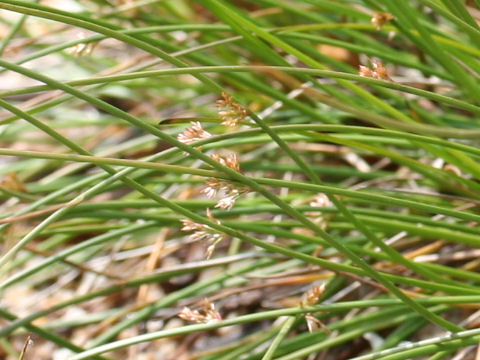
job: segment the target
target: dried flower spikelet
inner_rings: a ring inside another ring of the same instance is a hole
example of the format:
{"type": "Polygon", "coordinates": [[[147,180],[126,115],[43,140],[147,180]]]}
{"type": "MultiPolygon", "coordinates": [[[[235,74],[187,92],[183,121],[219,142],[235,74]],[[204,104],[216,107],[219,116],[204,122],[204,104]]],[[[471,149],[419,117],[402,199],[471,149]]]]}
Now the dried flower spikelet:
{"type": "Polygon", "coordinates": [[[207,248],[205,252],[205,257],[207,260],[211,258],[218,244],[225,239],[226,235],[222,233],[216,233],[207,240],[211,243],[207,248]]]}
{"type": "MultiPolygon", "coordinates": [[[[216,245],[225,239],[227,235],[212,228],[206,225],[202,224],[196,223],[189,219],[182,219],[181,221],[183,225],[181,229],[183,231],[194,231],[194,233],[189,236],[190,239],[196,241],[207,241],[209,244],[205,256],[207,260],[211,257],[215,249],[216,245]]],[[[221,224],[220,221],[214,218],[209,208],[207,208],[206,214],[209,219],[219,225],[221,224]]]]}
{"type": "Polygon", "coordinates": [[[203,240],[207,240],[214,243],[224,238],[224,234],[222,234],[211,228],[205,225],[196,223],[192,221],[187,219],[181,220],[183,224],[182,231],[194,231],[194,233],[189,236],[192,240],[200,241],[203,240]]]}
{"type": "Polygon", "coordinates": [[[305,293],[303,301],[302,300],[302,305],[306,307],[315,305],[319,301],[321,296],[324,292],[325,291],[326,283],[322,283],[321,285],[312,287],[310,290],[305,293]]]}
{"type": "Polygon", "coordinates": [[[202,190],[201,189],[201,193],[205,194],[209,199],[214,198],[221,189],[228,184],[226,181],[221,180],[217,178],[207,178],[205,182],[207,186],[202,190]]]}
{"type": "Polygon", "coordinates": [[[241,105],[235,102],[231,96],[224,92],[222,92],[222,99],[217,100],[218,115],[222,120],[222,125],[230,127],[236,126],[239,122],[244,121],[247,115],[247,110],[241,105]]]}
{"type": "Polygon", "coordinates": [[[232,153],[232,154],[227,155],[225,158],[225,166],[226,166],[233,170],[237,172],[241,172],[237,154],[232,153]]]}
{"type": "Polygon", "coordinates": [[[220,209],[225,210],[230,210],[234,207],[235,202],[240,195],[237,189],[233,190],[237,194],[233,194],[220,199],[214,207],[220,209]]]}
{"type": "Polygon", "coordinates": [[[186,307],[184,307],[178,314],[179,317],[184,320],[194,322],[200,322],[201,317],[198,311],[192,310],[190,308],[186,307]]]}
{"type": "Polygon", "coordinates": [[[188,128],[182,133],[177,136],[178,141],[182,142],[183,143],[188,144],[204,139],[208,138],[212,136],[210,133],[203,129],[203,128],[200,122],[191,122],[192,126],[188,128]]]}
{"type": "Polygon", "coordinates": [[[179,313],[178,315],[181,319],[192,322],[199,323],[210,323],[220,321],[222,320],[221,316],[215,308],[214,304],[209,302],[207,299],[204,299],[201,310],[192,310],[188,307],[184,307],[179,313]]]}
{"type": "Polygon", "coordinates": [[[216,248],[216,244],[212,244],[208,246],[206,251],[205,252],[205,257],[207,260],[211,258],[216,248]]]}
{"type": "Polygon", "coordinates": [[[232,153],[224,157],[219,156],[221,155],[216,154],[212,154],[211,157],[213,160],[219,163],[224,166],[226,166],[235,171],[240,173],[240,167],[238,158],[237,154],[233,153],[232,153]]]}
{"type": "Polygon", "coordinates": [[[213,320],[214,321],[221,321],[222,319],[221,315],[220,314],[215,308],[214,304],[209,302],[208,299],[204,298],[203,310],[209,319],[213,320]]]}
{"type": "Polygon", "coordinates": [[[315,207],[327,207],[332,205],[330,200],[329,200],[328,196],[322,193],[318,194],[318,196],[317,194],[312,202],[310,202],[310,206],[315,207]]]}
{"type": "Polygon", "coordinates": [[[377,78],[385,80],[392,81],[392,80],[389,76],[386,69],[381,61],[377,59],[375,59],[372,61],[372,65],[375,75],[376,73],[377,78]]]}
{"type": "Polygon", "coordinates": [[[384,80],[393,81],[389,76],[386,69],[381,61],[377,59],[373,59],[375,60],[372,60],[372,69],[362,65],[359,65],[359,75],[363,77],[367,77],[376,79],[380,79],[384,80]]]}
{"type": "Polygon", "coordinates": [[[196,223],[189,219],[183,219],[181,220],[183,227],[180,229],[183,231],[205,230],[205,225],[196,223]]]}
{"type": "MultiPolygon", "coordinates": [[[[98,44],[98,42],[91,42],[87,43],[81,43],[77,44],[71,48],[69,50],[70,53],[77,57],[90,55],[98,44]]],[[[80,40],[86,39],[88,37],[86,33],[85,32],[81,32],[77,34],[77,38],[80,40]]]]}
{"type": "MultiPolygon", "coordinates": [[[[304,297],[300,305],[306,307],[317,304],[325,290],[326,283],[322,283],[321,285],[312,287],[311,289],[304,294],[304,297]]],[[[311,333],[321,328],[329,335],[330,331],[320,320],[316,318],[310,313],[305,313],[305,319],[309,332],[311,333]]]]}
{"type": "Polygon", "coordinates": [[[324,324],[318,319],[313,316],[312,314],[308,313],[305,316],[305,318],[307,326],[309,332],[312,333],[316,331],[320,328],[324,330],[327,334],[331,334],[331,330],[324,324]]]}
{"type": "Polygon", "coordinates": [[[375,26],[377,30],[381,30],[385,24],[386,23],[394,19],[394,17],[392,14],[383,12],[376,12],[372,18],[371,20],[371,24],[375,26]]]}
{"type": "Polygon", "coordinates": [[[309,314],[304,315],[305,319],[309,333],[313,333],[313,332],[317,331],[320,326],[319,323],[320,321],[311,314],[307,313],[309,314]]]}
{"type": "Polygon", "coordinates": [[[367,77],[374,78],[375,76],[373,71],[369,68],[365,66],[361,65],[359,65],[359,75],[363,77],[367,77]]]}
{"type": "Polygon", "coordinates": [[[206,194],[218,193],[221,189],[223,193],[224,191],[224,196],[218,201],[215,207],[224,210],[231,210],[233,207],[236,201],[241,195],[246,193],[249,191],[246,187],[238,185],[233,184],[227,181],[219,181],[219,189],[213,188],[207,182],[208,186],[201,191],[206,194]]]}
{"type": "MultiPolygon", "coordinates": [[[[215,206],[217,208],[225,210],[230,210],[234,205],[236,200],[244,193],[248,192],[248,188],[231,182],[232,181],[223,180],[215,178],[208,178],[206,181],[207,186],[200,192],[204,194],[209,198],[213,198],[220,192],[222,192],[224,196],[219,200],[215,206]]],[[[211,158],[223,165],[228,167],[233,170],[240,173],[240,166],[237,154],[230,154],[225,157],[222,157],[217,154],[212,154],[211,158]]]]}

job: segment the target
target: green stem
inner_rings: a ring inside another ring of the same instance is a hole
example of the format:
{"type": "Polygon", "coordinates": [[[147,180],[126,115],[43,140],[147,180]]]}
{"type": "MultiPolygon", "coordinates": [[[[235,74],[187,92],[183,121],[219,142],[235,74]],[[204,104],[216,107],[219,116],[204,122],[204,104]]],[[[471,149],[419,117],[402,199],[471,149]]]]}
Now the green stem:
{"type": "Polygon", "coordinates": [[[298,317],[290,316],[283,322],[277,335],[262,358],[262,360],[269,360],[273,359],[275,352],[280,345],[281,343],[288,334],[298,317]]]}

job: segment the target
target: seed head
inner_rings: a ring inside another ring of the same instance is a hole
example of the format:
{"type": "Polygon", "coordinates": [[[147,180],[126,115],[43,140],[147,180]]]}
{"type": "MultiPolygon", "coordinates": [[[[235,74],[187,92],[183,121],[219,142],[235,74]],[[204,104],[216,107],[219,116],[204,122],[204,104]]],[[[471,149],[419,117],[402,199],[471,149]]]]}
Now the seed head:
{"type": "Polygon", "coordinates": [[[189,144],[212,136],[210,133],[203,129],[203,128],[200,122],[191,122],[192,126],[188,128],[182,133],[177,136],[178,141],[183,142],[181,143],[189,144]]]}
{"type": "Polygon", "coordinates": [[[392,14],[383,12],[376,12],[372,18],[371,23],[375,26],[377,30],[381,30],[385,23],[394,19],[394,17],[392,14]]]}
{"type": "Polygon", "coordinates": [[[359,65],[359,75],[365,77],[369,77],[374,78],[374,72],[369,68],[365,66],[361,65],[359,65]]]}
{"type": "MultiPolygon", "coordinates": [[[[207,249],[206,254],[206,258],[209,259],[212,255],[214,251],[217,244],[224,240],[228,236],[224,233],[216,230],[206,225],[202,224],[196,223],[189,219],[180,220],[184,226],[180,229],[183,231],[195,231],[188,237],[192,240],[197,241],[206,241],[210,244],[207,249]]],[[[220,226],[221,222],[213,217],[211,210],[207,208],[206,214],[209,219],[220,226]]]]}
{"type": "Polygon", "coordinates": [[[224,210],[231,210],[233,207],[237,198],[239,197],[239,196],[238,192],[236,195],[233,195],[227,196],[219,200],[215,206],[215,208],[218,208],[224,210]]]}
{"type": "Polygon", "coordinates": [[[237,172],[241,172],[238,158],[237,154],[233,153],[232,153],[224,157],[222,157],[218,154],[213,154],[212,153],[211,158],[222,165],[226,166],[233,170],[237,172]]]}
{"type": "Polygon", "coordinates": [[[220,321],[222,320],[222,318],[218,311],[215,308],[214,304],[209,302],[207,298],[203,300],[202,308],[198,310],[192,310],[188,307],[184,307],[179,313],[178,315],[181,319],[192,322],[199,323],[208,323],[220,321]]]}
{"type": "MultiPolygon", "coordinates": [[[[243,194],[249,191],[245,186],[226,180],[214,178],[208,178],[206,181],[207,186],[200,192],[204,193],[208,198],[212,198],[221,192],[223,196],[214,207],[225,210],[231,210],[234,205],[236,200],[243,194]]],[[[228,167],[233,170],[240,173],[241,172],[238,157],[236,154],[230,154],[225,157],[223,157],[217,154],[212,154],[211,158],[223,165],[228,167]]]]}
{"type": "Polygon", "coordinates": [[[200,192],[203,193],[210,199],[215,197],[220,190],[224,188],[228,183],[225,181],[221,180],[217,178],[207,178],[206,181],[207,187],[206,187],[200,192]]]}
{"type": "Polygon", "coordinates": [[[375,60],[372,60],[372,69],[362,65],[359,65],[359,74],[360,76],[384,80],[393,81],[389,76],[386,69],[383,65],[381,61],[377,59],[373,59],[375,60]]]}
{"type": "Polygon", "coordinates": [[[377,78],[386,80],[391,81],[393,80],[389,77],[389,76],[386,69],[383,65],[381,61],[377,59],[375,59],[372,61],[372,65],[374,72],[375,73],[376,73],[377,78]]]}
{"type": "Polygon", "coordinates": [[[326,283],[322,283],[322,285],[313,287],[308,291],[305,293],[304,298],[302,302],[302,305],[307,307],[308,306],[312,306],[316,304],[319,300],[325,289],[326,283]]]}
{"type": "Polygon", "coordinates": [[[241,105],[235,102],[233,98],[229,95],[223,91],[222,95],[222,99],[217,100],[218,115],[222,120],[222,125],[230,127],[236,126],[239,122],[244,121],[247,115],[247,110],[241,105]]]}
{"type": "Polygon", "coordinates": [[[183,231],[205,230],[205,225],[196,223],[189,219],[183,219],[181,220],[183,227],[180,229],[183,231]]]}

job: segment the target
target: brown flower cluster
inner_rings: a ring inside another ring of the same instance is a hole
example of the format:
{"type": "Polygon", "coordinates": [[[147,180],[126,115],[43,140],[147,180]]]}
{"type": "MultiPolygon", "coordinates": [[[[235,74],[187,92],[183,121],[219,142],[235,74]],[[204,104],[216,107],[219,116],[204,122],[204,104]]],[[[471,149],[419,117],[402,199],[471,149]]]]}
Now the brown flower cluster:
{"type": "Polygon", "coordinates": [[[222,94],[222,99],[217,101],[217,107],[219,110],[218,114],[222,120],[222,125],[232,127],[236,126],[240,122],[244,121],[247,115],[247,110],[241,105],[235,102],[231,96],[224,92],[222,94]]]}
{"type": "MultiPolygon", "coordinates": [[[[325,290],[326,283],[322,283],[322,285],[313,287],[305,293],[304,298],[301,303],[301,306],[304,307],[312,306],[317,304],[325,290]]],[[[322,328],[326,333],[330,333],[330,331],[325,324],[324,324],[318,319],[310,313],[306,313],[305,316],[307,327],[310,333],[312,333],[320,328],[322,328]]]]}
{"type": "MultiPolygon", "coordinates": [[[[221,193],[221,198],[217,201],[216,208],[227,210],[231,210],[237,199],[243,194],[250,190],[246,187],[230,181],[216,178],[210,178],[206,179],[206,186],[201,192],[211,199],[221,193]]],[[[189,238],[198,241],[207,241],[209,245],[206,251],[206,258],[209,259],[215,250],[216,245],[220,242],[225,239],[227,235],[212,228],[207,225],[196,223],[188,218],[182,221],[182,231],[193,231],[189,238]]],[[[222,124],[226,126],[235,126],[239,122],[245,119],[247,112],[242,106],[234,102],[232,97],[225,93],[222,93],[222,100],[217,100],[217,105],[220,109],[219,114],[223,120],[222,124]]],[[[186,144],[190,144],[195,142],[213,136],[202,128],[201,122],[191,122],[192,126],[188,128],[182,133],[177,136],[178,141],[186,144]]],[[[230,169],[239,173],[241,172],[238,156],[233,153],[223,157],[217,154],[210,155],[213,160],[230,169]]],[[[209,209],[207,209],[207,217],[216,224],[220,224],[219,220],[214,219],[209,209]]],[[[185,312],[185,316],[188,314],[193,316],[194,313],[185,312]]]]}
{"type": "Polygon", "coordinates": [[[180,311],[178,315],[181,319],[192,322],[199,323],[209,323],[223,320],[218,311],[215,308],[214,304],[209,302],[207,298],[203,300],[202,308],[199,310],[193,310],[187,307],[185,307],[180,311]]]}
{"type": "MultiPolygon", "coordinates": [[[[216,245],[226,238],[227,235],[212,228],[206,225],[197,223],[189,219],[181,219],[182,225],[181,231],[194,231],[194,233],[189,237],[193,240],[198,241],[202,241],[206,240],[209,244],[209,245],[206,251],[205,256],[208,260],[211,257],[215,249],[216,245]]],[[[210,210],[207,207],[206,214],[209,219],[217,224],[221,224],[220,221],[214,218],[210,210]]]]}
{"type": "Polygon", "coordinates": [[[321,285],[313,287],[304,294],[304,298],[302,301],[302,306],[306,307],[315,305],[320,299],[324,291],[325,291],[326,283],[322,283],[321,285]]]}
{"type": "Polygon", "coordinates": [[[385,24],[386,23],[394,19],[394,17],[392,14],[383,12],[376,12],[372,18],[371,20],[371,24],[375,26],[377,30],[381,30],[385,24]]]}
{"type": "MultiPolygon", "coordinates": [[[[217,208],[225,210],[229,210],[234,206],[235,202],[240,196],[248,191],[247,187],[233,183],[229,181],[216,178],[208,178],[206,181],[207,186],[201,192],[205,194],[209,198],[213,198],[219,193],[223,193],[224,196],[219,200],[215,206],[217,208]]],[[[241,172],[237,154],[231,154],[225,157],[222,157],[217,154],[211,155],[212,159],[229,168],[237,172],[241,172]]]]}
{"type": "Polygon", "coordinates": [[[381,61],[377,59],[373,59],[375,60],[372,60],[372,69],[362,65],[359,65],[359,74],[360,76],[384,80],[393,81],[389,76],[386,69],[383,65],[381,61]]]}
{"type": "Polygon", "coordinates": [[[186,144],[190,144],[197,141],[208,138],[212,136],[210,133],[203,129],[203,128],[200,122],[191,122],[192,126],[188,128],[182,133],[177,136],[178,141],[179,141],[186,144]]]}

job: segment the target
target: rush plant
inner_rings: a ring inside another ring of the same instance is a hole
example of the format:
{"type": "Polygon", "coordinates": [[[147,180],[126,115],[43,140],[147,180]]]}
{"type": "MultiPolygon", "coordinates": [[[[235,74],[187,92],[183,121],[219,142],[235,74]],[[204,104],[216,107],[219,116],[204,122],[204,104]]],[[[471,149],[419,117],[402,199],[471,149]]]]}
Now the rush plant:
{"type": "Polygon", "coordinates": [[[0,199],[0,359],[200,359],[204,360],[387,359],[478,359],[480,215],[480,119],[480,2],[459,0],[279,0],[237,1],[215,0],[145,0],[37,1],[1,0],[0,5],[0,199]]]}

